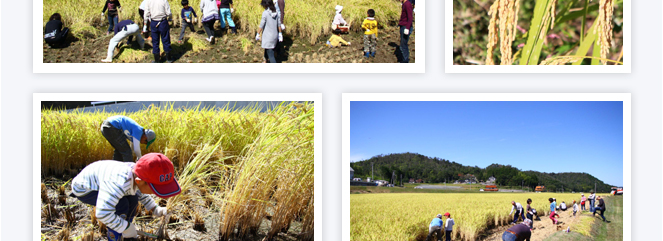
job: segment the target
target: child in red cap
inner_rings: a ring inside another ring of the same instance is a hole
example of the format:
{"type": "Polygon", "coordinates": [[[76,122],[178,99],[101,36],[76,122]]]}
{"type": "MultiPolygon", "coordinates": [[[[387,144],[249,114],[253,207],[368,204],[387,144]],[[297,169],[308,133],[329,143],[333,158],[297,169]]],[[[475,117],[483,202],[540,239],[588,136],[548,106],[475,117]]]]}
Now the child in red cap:
{"type": "Polygon", "coordinates": [[[453,229],[454,221],[450,216],[450,213],[448,212],[447,211],[444,215],[446,218],[444,226],[445,232],[445,240],[447,241],[451,241],[451,234],[453,229]]]}
{"type": "Polygon", "coordinates": [[[72,191],[71,196],[75,197],[84,203],[96,206],[96,218],[108,227],[108,241],[118,241],[123,238],[137,238],[137,231],[132,221],[136,213],[136,208],[139,200],[147,210],[153,210],[154,215],[158,217],[166,215],[168,210],[164,207],[159,207],[151,197],[143,194],[154,194],[162,198],[166,198],[177,195],[182,191],[174,176],[174,168],[172,163],[165,155],[158,153],[150,153],[141,157],[136,163],[105,160],[92,163],[83,169],[72,181],[72,191]]]}

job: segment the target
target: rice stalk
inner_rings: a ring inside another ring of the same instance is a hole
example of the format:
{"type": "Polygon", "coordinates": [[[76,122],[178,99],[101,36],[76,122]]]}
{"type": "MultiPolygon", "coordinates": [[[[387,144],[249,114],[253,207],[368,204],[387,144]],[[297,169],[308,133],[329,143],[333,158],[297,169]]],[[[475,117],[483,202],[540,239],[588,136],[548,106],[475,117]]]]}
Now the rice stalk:
{"type": "Polygon", "coordinates": [[[62,228],[60,232],[58,232],[57,237],[56,235],[57,240],[62,241],[70,241],[72,240],[70,236],[71,231],[69,227],[67,226],[63,228],[62,228]]]}
{"type": "Polygon", "coordinates": [[[48,197],[48,191],[46,185],[43,183],[41,183],[41,197],[42,203],[48,203],[50,201],[48,197]]]}
{"type": "MultiPolygon", "coordinates": [[[[600,48],[600,58],[606,59],[609,52],[613,37],[612,30],[612,18],[614,11],[614,0],[600,0],[599,7],[599,13],[598,17],[596,21],[597,27],[594,32],[598,32],[597,44],[600,48]]],[[[605,65],[608,62],[602,60],[601,63],[605,65]]]]}
{"type": "Polygon", "coordinates": [[[517,33],[517,28],[518,14],[520,7],[520,0],[498,0],[494,2],[489,11],[491,18],[489,23],[488,50],[486,60],[486,65],[493,65],[494,63],[492,59],[492,52],[494,47],[497,43],[499,36],[501,59],[500,65],[511,65],[513,61],[512,45],[517,33]]]}

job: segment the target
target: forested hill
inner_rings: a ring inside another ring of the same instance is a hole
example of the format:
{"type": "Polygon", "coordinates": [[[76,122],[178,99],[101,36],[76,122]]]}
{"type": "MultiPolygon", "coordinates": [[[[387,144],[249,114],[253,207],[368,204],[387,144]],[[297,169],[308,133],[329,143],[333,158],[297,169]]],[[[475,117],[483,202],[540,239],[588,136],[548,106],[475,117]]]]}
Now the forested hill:
{"type": "Polygon", "coordinates": [[[491,176],[496,178],[496,184],[503,186],[519,186],[523,185],[533,189],[538,185],[544,185],[547,191],[553,192],[558,190],[582,192],[588,192],[592,190],[596,181],[598,192],[609,192],[612,186],[607,184],[587,173],[549,173],[534,171],[522,171],[516,167],[508,165],[493,164],[485,168],[467,166],[444,159],[429,157],[414,153],[398,153],[400,154],[378,155],[366,160],[350,163],[354,171],[354,177],[371,177],[371,164],[373,164],[373,176],[377,179],[391,180],[393,172],[400,183],[401,174],[403,182],[408,182],[409,178],[420,179],[427,183],[436,183],[462,181],[473,178],[480,181],[485,181],[491,176]]]}

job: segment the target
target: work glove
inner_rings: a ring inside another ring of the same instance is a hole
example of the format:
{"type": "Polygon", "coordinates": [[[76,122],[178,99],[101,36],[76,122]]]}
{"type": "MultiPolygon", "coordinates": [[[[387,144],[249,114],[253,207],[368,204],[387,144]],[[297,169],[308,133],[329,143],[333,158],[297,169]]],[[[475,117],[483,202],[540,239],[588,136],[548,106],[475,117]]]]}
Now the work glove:
{"type": "Polygon", "coordinates": [[[144,34],[146,31],[147,33],[147,24],[144,24],[143,29],[144,34]]]}
{"type": "Polygon", "coordinates": [[[351,45],[351,42],[348,42],[348,45],[351,45]]]}
{"type": "Polygon", "coordinates": [[[161,207],[157,206],[154,211],[155,212],[153,212],[156,217],[159,217],[167,215],[167,208],[165,207],[161,207]]]}
{"type": "Polygon", "coordinates": [[[281,29],[283,30],[287,29],[286,28],[284,24],[281,24],[281,29]]]}
{"type": "Polygon", "coordinates": [[[105,13],[104,15],[104,11],[103,13],[102,11],[101,16],[104,17],[105,13]]]}
{"type": "Polygon", "coordinates": [[[278,37],[279,42],[283,42],[283,36],[281,32],[280,34],[279,32],[278,37]]]}
{"type": "Polygon", "coordinates": [[[135,225],[132,223],[130,223],[129,227],[122,233],[122,237],[125,238],[137,238],[137,231],[135,225]]]}
{"type": "Polygon", "coordinates": [[[256,41],[260,41],[261,40],[260,35],[258,32],[256,35],[256,39],[255,37],[256,41]]]}
{"type": "Polygon", "coordinates": [[[193,22],[194,20],[194,24],[195,23],[199,22],[197,20],[197,18],[194,18],[193,22]]]}
{"type": "Polygon", "coordinates": [[[404,33],[405,35],[409,35],[409,29],[404,29],[404,33]]]}
{"type": "Polygon", "coordinates": [[[231,8],[230,10],[231,14],[234,13],[234,8],[231,8]]]}

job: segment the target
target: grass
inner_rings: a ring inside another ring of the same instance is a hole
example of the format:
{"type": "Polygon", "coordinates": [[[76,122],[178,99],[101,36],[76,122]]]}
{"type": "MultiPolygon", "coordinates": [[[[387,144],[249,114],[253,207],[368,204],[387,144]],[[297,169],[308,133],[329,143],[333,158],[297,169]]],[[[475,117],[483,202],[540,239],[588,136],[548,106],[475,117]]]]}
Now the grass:
{"type": "MultiPolygon", "coordinates": [[[[360,23],[366,16],[366,11],[371,8],[376,11],[376,17],[381,26],[388,24],[394,25],[394,21],[397,21],[400,15],[400,3],[395,0],[372,1],[364,0],[329,1],[324,0],[289,0],[286,6],[285,19],[286,33],[309,39],[313,43],[322,35],[329,35],[331,22],[335,14],[334,7],[339,4],[344,6],[344,18],[349,22],[355,23],[352,28],[356,31],[360,30],[360,23]]],[[[72,34],[80,39],[101,37],[106,32],[108,24],[107,19],[99,16],[103,6],[102,2],[91,0],[44,0],[43,22],[44,26],[51,14],[58,12],[62,15],[64,24],[69,27],[72,34]]],[[[236,0],[234,5],[235,11],[233,18],[237,26],[248,36],[255,35],[259,26],[261,15],[264,9],[259,5],[260,1],[250,0],[236,0]]],[[[142,0],[125,0],[120,2],[123,10],[120,17],[124,19],[131,19],[135,22],[142,22],[137,10],[142,0]]],[[[179,28],[181,4],[179,0],[169,0],[173,17],[173,25],[179,28]]],[[[190,4],[200,16],[201,13],[199,8],[200,0],[191,0],[190,4]]]]}
{"type": "Polygon", "coordinates": [[[454,64],[496,64],[509,65],[516,64],[525,65],[554,64],[558,65],[571,64],[575,65],[586,64],[621,64],[623,40],[623,0],[602,0],[598,1],[570,0],[454,0],[454,64]]]}

